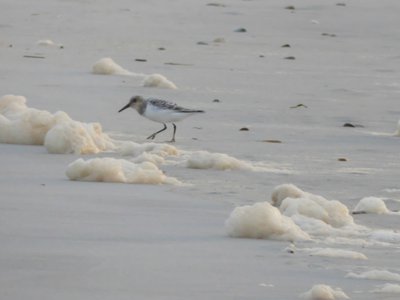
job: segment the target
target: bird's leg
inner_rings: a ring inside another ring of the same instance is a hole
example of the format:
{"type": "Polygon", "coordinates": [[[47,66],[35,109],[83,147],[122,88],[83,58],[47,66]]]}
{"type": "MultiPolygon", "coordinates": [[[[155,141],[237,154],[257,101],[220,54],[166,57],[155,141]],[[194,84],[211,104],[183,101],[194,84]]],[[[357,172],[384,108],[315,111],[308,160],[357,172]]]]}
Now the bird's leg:
{"type": "Polygon", "coordinates": [[[174,128],[173,133],[173,137],[171,141],[169,142],[175,142],[175,137],[176,129],[176,125],[173,123],[172,123],[174,128]]]}
{"type": "Polygon", "coordinates": [[[148,137],[146,138],[149,139],[154,139],[156,135],[163,131],[167,129],[167,127],[165,123],[163,123],[164,126],[165,127],[160,130],[152,134],[148,137]]]}

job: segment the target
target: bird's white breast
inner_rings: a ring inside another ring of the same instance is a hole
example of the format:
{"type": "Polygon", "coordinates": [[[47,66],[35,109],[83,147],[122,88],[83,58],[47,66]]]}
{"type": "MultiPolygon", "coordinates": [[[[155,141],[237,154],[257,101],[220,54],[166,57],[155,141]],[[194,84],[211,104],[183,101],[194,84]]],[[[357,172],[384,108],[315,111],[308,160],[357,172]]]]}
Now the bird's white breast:
{"type": "Polygon", "coordinates": [[[185,113],[173,110],[160,108],[149,103],[148,103],[145,111],[143,114],[143,116],[153,121],[161,123],[167,123],[176,122],[181,120],[191,115],[191,113],[185,113]]]}

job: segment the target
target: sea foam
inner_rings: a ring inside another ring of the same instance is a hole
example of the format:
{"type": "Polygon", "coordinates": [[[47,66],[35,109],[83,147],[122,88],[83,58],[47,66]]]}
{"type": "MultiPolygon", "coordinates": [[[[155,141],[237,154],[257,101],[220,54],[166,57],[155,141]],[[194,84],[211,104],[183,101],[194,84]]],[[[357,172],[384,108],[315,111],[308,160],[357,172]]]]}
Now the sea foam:
{"type": "Polygon", "coordinates": [[[84,123],[70,119],[67,114],[61,112],[54,114],[57,120],[56,125],[51,128],[47,133],[45,137],[44,145],[49,153],[57,154],[62,153],[66,154],[70,153],[79,154],[91,154],[113,149],[115,147],[112,141],[107,134],[103,133],[101,125],[98,123],[84,123]]]}
{"type": "Polygon", "coordinates": [[[143,86],[146,87],[156,87],[170,89],[177,89],[177,87],[173,82],[169,80],[164,76],[160,74],[153,74],[145,76],[143,83],[143,86]]]}
{"type": "Polygon", "coordinates": [[[44,145],[49,153],[57,153],[62,154],[73,153],[78,154],[97,153],[101,151],[110,150],[114,148],[114,144],[107,134],[103,133],[100,123],[84,123],[73,120],[64,112],[58,112],[54,114],[47,111],[31,108],[26,105],[26,98],[22,96],[7,95],[0,98],[0,142],[4,143],[19,144],[44,145]]]}
{"type": "Polygon", "coordinates": [[[153,74],[149,75],[141,73],[135,73],[128,70],[117,64],[112,58],[106,57],[97,61],[92,67],[92,73],[102,75],[120,75],[136,77],[142,79],[142,86],[147,87],[153,87],[169,89],[177,89],[177,86],[173,82],[169,80],[164,76],[160,74],[153,74]]]}
{"type": "Polygon", "coordinates": [[[4,143],[17,144],[43,145],[45,136],[50,128],[55,125],[56,121],[53,115],[49,112],[27,107],[26,102],[26,98],[22,96],[6,95],[0,98],[0,142],[4,143]]]}
{"type": "Polygon", "coordinates": [[[380,198],[374,197],[364,197],[366,198],[362,198],[353,210],[354,213],[366,213],[383,214],[387,214],[390,212],[386,206],[385,202],[380,198]]]}
{"type": "Polygon", "coordinates": [[[126,183],[157,184],[170,184],[179,185],[182,183],[175,178],[166,176],[156,165],[150,162],[145,162],[137,164],[123,159],[107,158],[97,158],[86,160],[79,158],[68,166],[66,172],[67,177],[72,180],[83,181],[113,182],[126,183]]]}
{"type": "Polygon", "coordinates": [[[327,285],[323,284],[318,284],[313,286],[310,290],[300,295],[301,298],[309,300],[330,300],[347,299],[351,299],[339,288],[333,289],[333,288],[327,285]]]}
{"type": "Polygon", "coordinates": [[[352,272],[347,274],[346,276],[347,278],[366,279],[374,280],[393,281],[400,281],[400,274],[391,272],[386,270],[370,270],[359,274],[353,273],[352,272]]]}
{"type": "Polygon", "coordinates": [[[99,60],[94,64],[92,68],[92,72],[95,74],[104,75],[132,75],[135,74],[125,69],[118,64],[112,59],[108,57],[106,57],[99,60]]]}
{"type": "Polygon", "coordinates": [[[260,202],[253,205],[249,205],[238,207],[234,209],[225,223],[226,230],[229,236],[234,237],[264,239],[291,240],[308,240],[309,238],[308,234],[303,231],[288,217],[282,215],[278,209],[267,202],[260,202]]]}
{"type": "Polygon", "coordinates": [[[253,171],[258,169],[252,165],[252,164],[235,158],[226,154],[222,153],[211,153],[207,151],[197,151],[193,152],[190,152],[186,163],[188,168],[199,169],[205,169],[228,170],[249,170],[253,171]]]}
{"type": "Polygon", "coordinates": [[[322,221],[334,227],[341,227],[355,224],[351,215],[350,215],[347,207],[339,201],[335,200],[328,200],[321,196],[302,191],[301,189],[291,184],[278,185],[273,191],[271,197],[273,205],[278,207],[284,215],[292,216],[297,214],[322,221]]]}

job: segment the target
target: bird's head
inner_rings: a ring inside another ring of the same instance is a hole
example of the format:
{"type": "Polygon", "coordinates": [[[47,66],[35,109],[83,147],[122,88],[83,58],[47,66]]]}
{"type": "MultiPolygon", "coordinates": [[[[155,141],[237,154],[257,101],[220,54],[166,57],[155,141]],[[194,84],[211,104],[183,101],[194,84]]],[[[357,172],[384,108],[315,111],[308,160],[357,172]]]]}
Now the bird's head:
{"type": "Polygon", "coordinates": [[[126,105],[119,110],[119,112],[121,112],[126,109],[130,107],[131,107],[137,110],[142,106],[144,102],[144,98],[141,96],[135,96],[131,98],[127,105],[126,105]]]}

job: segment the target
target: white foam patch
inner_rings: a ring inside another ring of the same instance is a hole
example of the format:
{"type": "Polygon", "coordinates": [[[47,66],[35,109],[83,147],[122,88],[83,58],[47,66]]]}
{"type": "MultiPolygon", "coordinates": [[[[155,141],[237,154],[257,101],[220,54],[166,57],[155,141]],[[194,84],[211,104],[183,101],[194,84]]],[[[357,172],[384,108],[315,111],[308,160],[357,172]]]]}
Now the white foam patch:
{"type": "Polygon", "coordinates": [[[372,290],[373,293],[387,293],[396,294],[400,294],[400,285],[396,284],[392,284],[388,283],[386,284],[385,284],[376,289],[372,290]]]}
{"type": "Polygon", "coordinates": [[[106,57],[102,58],[95,63],[92,68],[92,73],[102,75],[121,75],[138,77],[143,79],[142,86],[147,87],[153,87],[171,89],[177,89],[177,86],[173,82],[169,80],[164,76],[160,74],[153,74],[149,75],[141,73],[135,73],[128,70],[117,64],[112,58],[106,57]]]}
{"type": "Polygon", "coordinates": [[[21,144],[44,145],[49,153],[74,153],[78,154],[95,153],[102,151],[114,149],[114,146],[111,140],[103,131],[99,123],[83,123],[72,120],[65,112],[58,112],[52,115],[50,112],[27,107],[26,102],[26,98],[22,96],[7,95],[0,98],[0,142],[4,143],[21,144]]]}
{"type": "Polygon", "coordinates": [[[368,260],[367,256],[360,252],[350,250],[333,248],[302,248],[304,249],[300,249],[300,251],[305,252],[312,256],[330,257],[333,258],[353,259],[362,260],[368,260]]]}
{"type": "Polygon", "coordinates": [[[51,113],[27,107],[26,102],[26,98],[22,96],[6,95],[0,98],[0,142],[4,143],[19,144],[43,145],[45,136],[48,131],[56,122],[54,117],[51,113]]]}
{"type": "Polygon", "coordinates": [[[190,152],[186,152],[186,167],[194,169],[204,169],[227,170],[239,170],[261,172],[268,172],[282,174],[287,174],[292,172],[284,168],[277,166],[270,165],[263,163],[254,164],[254,163],[244,161],[228,155],[224,153],[213,153],[206,151],[198,151],[190,152]]]}
{"type": "Polygon", "coordinates": [[[92,72],[95,74],[106,75],[132,75],[135,74],[125,69],[116,63],[113,59],[106,57],[99,60],[94,64],[92,68],[92,72]]]}
{"type": "Polygon", "coordinates": [[[249,205],[238,207],[234,209],[225,223],[225,227],[229,236],[243,238],[266,239],[289,240],[308,240],[309,238],[308,234],[303,231],[289,218],[282,215],[278,209],[267,202],[260,202],[253,205],[249,205]]]}
{"type": "Polygon", "coordinates": [[[272,204],[280,209],[283,214],[288,216],[301,215],[310,218],[320,220],[334,227],[341,227],[355,224],[354,223],[353,218],[349,213],[348,208],[340,202],[336,200],[328,200],[321,196],[302,191],[301,189],[291,184],[285,184],[277,186],[274,190],[271,197],[272,199],[272,204]]]}
{"type": "Polygon", "coordinates": [[[353,210],[354,213],[367,213],[382,214],[386,214],[390,212],[387,208],[385,203],[381,198],[373,197],[364,197],[366,198],[362,198],[353,210]]]}
{"type": "Polygon", "coordinates": [[[169,89],[177,89],[177,87],[173,82],[169,80],[164,76],[160,74],[152,74],[150,75],[149,75],[144,78],[143,85],[145,87],[155,87],[169,89]]]}
{"type": "Polygon", "coordinates": [[[331,287],[327,285],[323,284],[318,284],[313,286],[310,290],[300,295],[301,298],[309,300],[329,300],[346,299],[350,299],[340,288],[336,288],[334,289],[331,287]]]}
{"type": "Polygon", "coordinates": [[[371,270],[359,274],[353,273],[351,272],[346,275],[346,278],[367,279],[372,280],[393,281],[400,281],[400,274],[391,272],[386,270],[371,270]]]}
{"type": "Polygon", "coordinates": [[[370,239],[382,242],[390,243],[392,244],[396,244],[400,243],[400,232],[396,231],[388,230],[375,230],[377,231],[373,231],[370,235],[370,239]]]}
{"type": "Polygon", "coordinates": [[[246,162],[240,160],[223,153],[212,153],[205,151],[196,151],[191,153],[187,161],[187,167],[195,169],[206,169],[229,170],[254,170],[254,167],[250,163],[246,162]]]}
{"type": "Polygon", "coordinates": [[[179,154],[179,150],[175,147],[171,145],[163,143],[149,143],[139,144],[134,142],[128,141],[118,142],[118,147],[117,151],[122,155],[127,156],[138,156],[143,153],[146,152],[159,155],[163,157],[170,156],[175,156],[179,154]]]}
{"type": "Polygon", "coordinates": [[[101,125],[98,123],[84,123],[72,120],[64,113],[58,113],[55,115],[58,121],[56,125],[49,130],[45,137],[44,145],[49,153],[58,154],[67,154],[71,153],[78,154],[91,154],[113,149],[115,147],[112,141],[107,134],[103,133],[101,125]]]}
{"type": "Polygon", "coordinates": [[[166,163],[166,157],[174,156],[178,156],[180,152],[177,148],[171,145],[167,144],[149,143],[139,144],[134,142],[128,141],[120,141],[116,142],[118,146],[116,151],[120,154],[124,156],[133,156],[132,161],[137,163],[147,161],[151,162],[157,165],[160,165],[166,163]]]}
{"type": "Polygon", "coordinates": [[[283,184],[275,187],[271,195],[272,204],[277,207],[279,207],[284,199],[289,198],[287,197],[294,198],[299,198],[305,195],[305,192],[300,189],[296,186],[292,184],[283,184]]]}
{"type": "Polygon", "coordinates": [[[183,184],[175,178],[166,176],[156,165],[150,162],[145,162],[138,164],[121,159],[109,158],[96,158],[87,160],[79,159],[70,164],[66,170],[66,174],[70,180],[85,181],[111,182],[128,183],[153,184],[164,184],[162,183],[178,185],[183,184]]]}
{"type": "MultiPolygon", "coordinates": [[[[323,239],[325,243],[336,244],[343,244],[346,238],[354,240],[356,238],[361,236],[365,236],[369,229],[363,226],[355,224],[350,225],[336,228],[320,220],[301,215],[297,214],[291,216],[292,220],[305,231],[309,234],[313,236],[318,237],[323,239]]],[[[353,243],[344,243],[350,245],[353,243]]],[[[367,242],[364,243],[367,244],[367,242]]]]}

